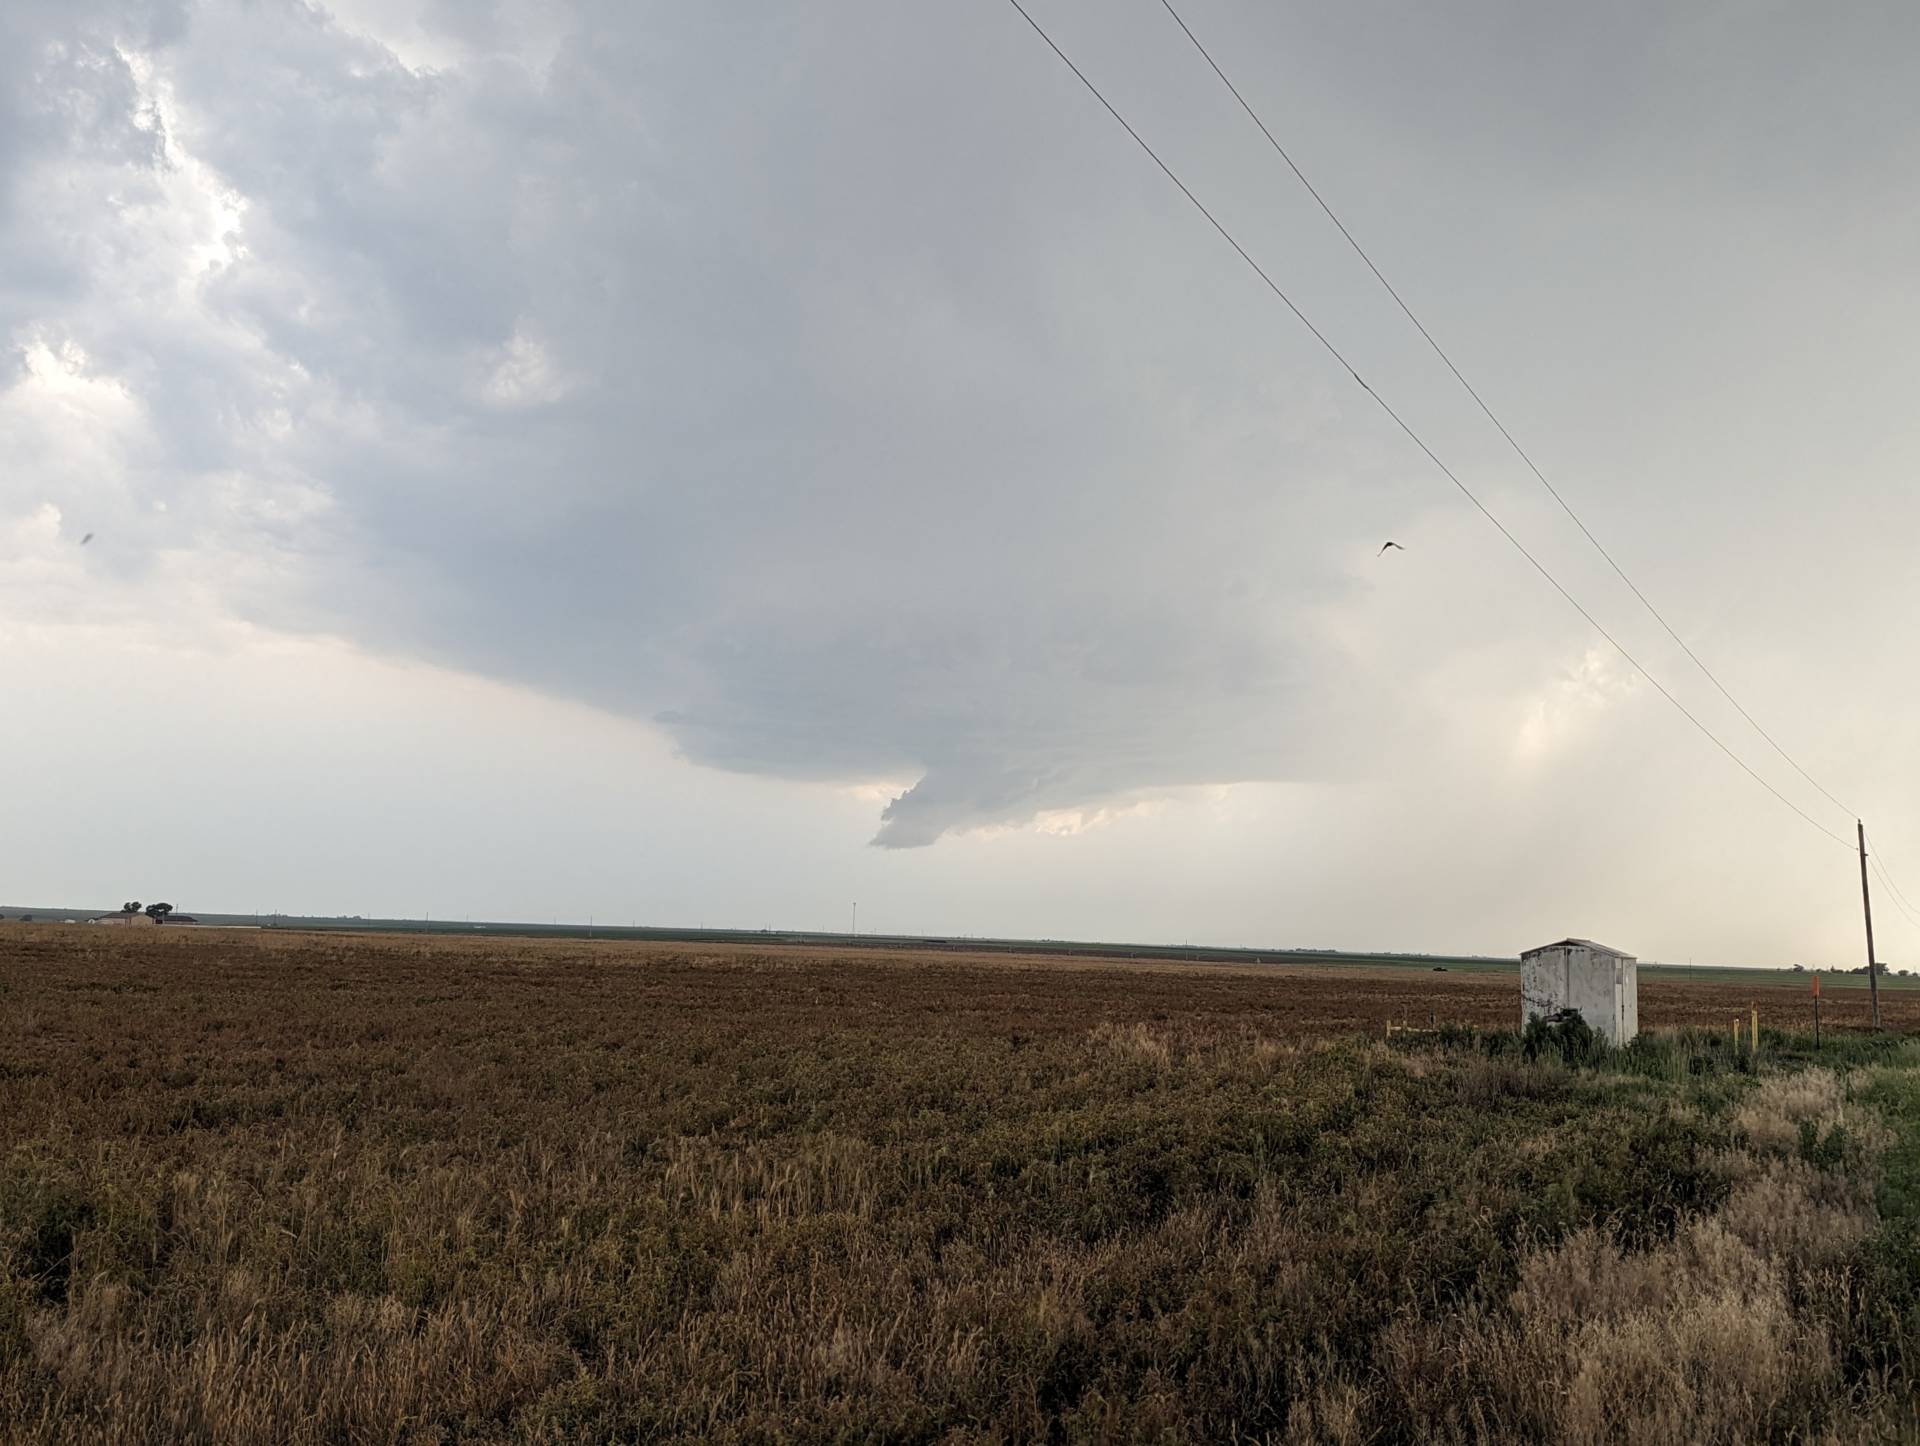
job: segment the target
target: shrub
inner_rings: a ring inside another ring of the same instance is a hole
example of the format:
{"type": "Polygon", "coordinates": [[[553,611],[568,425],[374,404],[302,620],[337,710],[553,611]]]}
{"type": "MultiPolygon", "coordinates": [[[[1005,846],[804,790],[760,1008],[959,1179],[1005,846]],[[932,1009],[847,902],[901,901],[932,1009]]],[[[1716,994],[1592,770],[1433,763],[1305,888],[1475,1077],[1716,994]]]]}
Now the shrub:
{"type": "Polygon", "coordinates": [[[1535,1016],[1529,1019],[1522,1037],[1522,1052],[1528,1060],[1551,1058],[1571,1066],[1587,1066],[1597,1064],[1607,1057],[1608,1047],[1605,1037],[1594,1031],[1577,1009],[1565,1009],[1548,1016],[1535,1016]]]}

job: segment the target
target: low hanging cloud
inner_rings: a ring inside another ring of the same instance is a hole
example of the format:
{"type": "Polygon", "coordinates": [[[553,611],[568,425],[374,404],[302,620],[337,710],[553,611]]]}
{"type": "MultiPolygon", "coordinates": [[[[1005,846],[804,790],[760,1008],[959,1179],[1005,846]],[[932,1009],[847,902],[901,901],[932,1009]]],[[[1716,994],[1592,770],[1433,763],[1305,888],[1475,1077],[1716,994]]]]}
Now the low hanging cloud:
{"type": "MultiPolygon", "coordinates": [[[[1434,729],[1434,680],[1448,676],[1446,609],[1404,595],[1381,637],[1356,633],[1382,535],[1412,543],[1449,501],[1378,419],[1019,27],[975,7],[901,7],[863,0],[807,8],[561,4],[322,6],[295,0],[31,0],[7,7],[0,75],[0,332],[6,348],[0,407],[21,464],[0,477],[0,506],[25,542],[0,563],[0,591],[17,600],[43,585],[58,533],[98,532],[83,566],[163,608],[184,575],[238,618],[483,673],[657,722],[691,761],[731,771],[852,783],[912,780],[883,810],[876,843],[902,847],[1193,783],[1360,777],[1434,729]]],[[[1557,617],[1499,620],[1515,651],[1579,636],[1557,617]]],[[[1174,106],[1157,115],[1205,184],[1209,154],[1174,106]]],[[[1464,549],[1428,588],[1479,566],[1464,549]]]]}
{"type": "Polygon", "coordinates": [[[497,48],[502,27],[446,31],[453,64],[423,69],[321,8],[281,3],[48,7],[15,21],[11,102],[28,108],[9,166],[6,314],[23,428],[39,429],[45,464],[7,482],[10,510],[47,507],[113,541],[99,565],[135,581],[165,556],[199,555],[237,614],[483,672],[656,720],[691,760],[727,770],[849,781],[917,779],[885,808],[876,842],[896,847],[1178,784],[1314,776],[1356,767],[1368,689],[1312,612],[1352,585],[1325,555],[1325,521],[1352,489],[1381,486],[1342,447],[1354,426],[1316,385],[1273,407],[1274,361],[1223,363],[1217,303],[1171,321],[1113,301],[1143,264],[1179,288],[1195,254],[1187,219],[1087,164],[1049,82],[983,107],[971,87],[1007,62],[1009,33],[959,16],[904,18],[879,5],[799,19],[572,6],[536,58],[497,48]],[[96,436],[109,462],[63,473],[60,434],[89,388],[124,403],[96,436]],[[1177,376],[1189,360],[1227,384],[1213,397],[1177,376]]]}

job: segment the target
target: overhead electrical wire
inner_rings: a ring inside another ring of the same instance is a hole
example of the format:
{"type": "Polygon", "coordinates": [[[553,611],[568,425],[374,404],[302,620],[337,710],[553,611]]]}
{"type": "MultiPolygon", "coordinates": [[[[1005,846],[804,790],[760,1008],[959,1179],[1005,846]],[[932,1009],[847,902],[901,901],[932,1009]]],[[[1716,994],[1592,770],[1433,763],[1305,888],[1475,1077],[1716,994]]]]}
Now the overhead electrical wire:
{"type": "Polygon", "coordinates": [[[1756,782],[1811,827],[1853,853],[1854,845],[1812,817],[1748,764],[1695,715],[1621,644],[1451,469],[1400,414],[1363,379],[1349,361],[1115,107],[1018,0],[1008,2],[1075,77],[1320,344],[1451,483],[1599,634],[1704,736],[1756,782]]]}
{"type": "MultiPolygon", "coordinates": [[[[1644,593],[1544,473],[1461,370],[1316,187],[1170,0],[1159,0],[1163,8],[1277,154],[1436,355],[1510,447],[1640,603],[1709,682],[1772,749],[1810,785],[1845,812],[1858,818],[1858,812],[1841,800],[1793,757],[1728,689],[1644,593]]],[[[1920,927],[1917,911],[1884,864],[1876,860],[1877,871],[1907,916],[1920,927]]]]}
{"type": "MultiPolygon", "coordinates": [[[[1889,877],[1889,886],[1899,897],[1901,902],[1905,904],[1910,908],[1915,908],[1916,912],[1920,912],[1920,906],[1914,906],[1912,902],[1889,877]]],[[[1873,843],[1872,857],[1885,868],[1884,861],[1880,857],[1880,847],[1876,840],[1868,840],[1873,843]]]]}
{"type": "Polygon", "coordinates": [[[1874,864],[1880,868],[1880,877],[1893,893],[1893,903],[1897,904],[1914,924],[1914,928],[1920,928],[1920,908],[1916,908],[1901,889],[1901,885],[1893,880],[1893,873],[1878,856],[1874,856],[1874,864]]]}
{"type": "MultiPolygon", "coordinates": [[[[1920,919],[1895,897],[1893,901],[1897,913],[1915,932],[1920,932],[1920,919]]],[[[1891,882],[1884,870],[1876,867],[1876,872],[1880,879],[1891,888],[1891,882]]],[[[1880,962],[1885,968],[1885,960],[1880,962]]]]}
{"type": "Polygon", "coordinates": [[[1889,890],[1889,896],[1895,908],[1916,930],[1920,930],[1920,917],[1907,901],[1878,857],[1870,853],[1869,861],[1874,871],[1889,890]]]}
{"type": "Polygon", "coordinates": [[[1364,249],[1169,0],[1159,2],[1275,151],[1437,356],[1530,471],[1619,578],[1700,671],[1747,723],[1804,779],[1851,818],[1859,816],[1796,761],[1720,681],[1620,565],[1508,429],[1364,249]]]}
{"type": "MultiPolygon", "coordinates": [[[[1896,900],[1895,904],[1896,912],[1906,923],[1910,927],[1920,934],[1920,919],[1896,900]]],[[[1884,871],[1878,871],[1883,883],[1887,881],[1884,871]]],[[[1887,961],[1881,958],[1880,962],[1883,968],[1887,961]]]]}

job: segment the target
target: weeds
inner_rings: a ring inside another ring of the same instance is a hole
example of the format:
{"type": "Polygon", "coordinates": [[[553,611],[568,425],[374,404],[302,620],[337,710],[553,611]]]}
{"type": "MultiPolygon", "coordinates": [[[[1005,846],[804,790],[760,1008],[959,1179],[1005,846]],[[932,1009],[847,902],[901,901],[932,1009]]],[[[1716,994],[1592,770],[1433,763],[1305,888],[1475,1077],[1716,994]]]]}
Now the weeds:
{"type": "Polygon", "coordinates": [[[1575,1067],[1600,1063],[1610,1048],[1605,1037],[1595,1032],[1577,1010],[1567,1009],[1546,1017],[1535,1016],[1529,1019],[1521,1039],[1521,1052],[1528,1061],[1550,1058],[1575,1067]]]}
{"type": "Polygon", "coordinates": [[[1393,1048],[1353,1034],[1350,1001],[1305,1025],[1287,980],[1268,977],[569,945],[201,936],[155,946],[66,935],[9,959],[17,1013],[0,1018],[0,1436],[19,1442],[1227,1439],[1584,1441],[1870,1439],[1896,1417],[1911,1378],[1920,1193],[1920,1097],[1897,1049],[1840,1040],[1797,1075],[1757,1073],[1707,1032],[1597,1051],[1591,1039],[1460,1029],[1393,1048]]]}

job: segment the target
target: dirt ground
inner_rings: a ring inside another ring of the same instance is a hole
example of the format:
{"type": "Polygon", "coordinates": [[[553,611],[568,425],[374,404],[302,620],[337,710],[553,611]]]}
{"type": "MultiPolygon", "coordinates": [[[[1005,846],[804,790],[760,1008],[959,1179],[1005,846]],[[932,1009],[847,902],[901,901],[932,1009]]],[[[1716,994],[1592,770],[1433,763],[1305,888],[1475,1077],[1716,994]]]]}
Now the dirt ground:
{"type": "MultiPolygon", "coordinates": [[[[931,1033],[1083,1030],[1105,1022],[1159,1021],[1206,1029],[1237,1025],[1275,1034],[1322,1036],[1383,1030],[1387,1022],[1502,1027],[1517,1023],[1518,974],[1501,970],[1301,965],[1224,966],[1046,956],[490,937],[185,929],[132,932],[77,926],[0,926],[0,965],[18,1006],[89,988],[163,990],[169,977],[194,988],[325,990],[354,1017],[367,1008],[427,1009],[454,987],[466,1001],[492,991],[502,1004],[523,993],[573,988],[601,1009],[663,1004],[698,1013],[751,1011],[788,1016],[796,1027],[880,1028],[931,1033]]],[[[1642,979],[1639,1010],[1643,1029],[1680,1025],[1725,1026],[1755,1006],[1767,1027],[1808,1028],[1812,1019],[1807,983],[1755,984],[1750,973],[1716,980],[1704,969],[1697,980],[1642,979]]],[[[1822,1003],[1823,1027],[1867,1028],[1867,990],[1829,985],[1822,1003]]],[[[1902,1032],[1920,1032],[1920,989],[1883,988],[1882,1019],[1902,1032]]]]}

